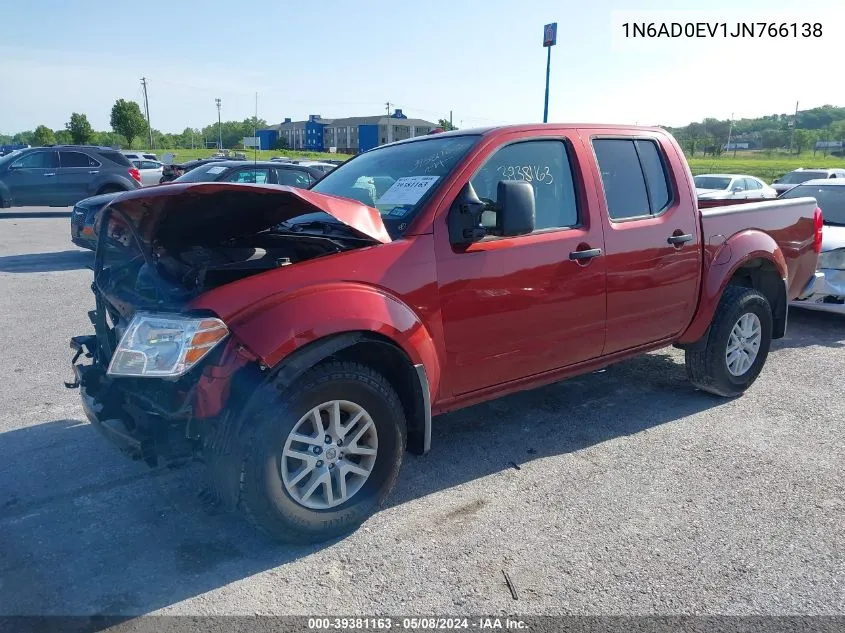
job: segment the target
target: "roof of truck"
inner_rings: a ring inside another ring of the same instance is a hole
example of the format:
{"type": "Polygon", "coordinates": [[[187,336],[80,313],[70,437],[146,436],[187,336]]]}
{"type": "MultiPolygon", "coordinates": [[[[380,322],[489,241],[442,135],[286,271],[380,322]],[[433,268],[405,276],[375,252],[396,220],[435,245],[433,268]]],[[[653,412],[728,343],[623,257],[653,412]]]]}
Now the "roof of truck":
{"type": "Polygon", "coordinates": [[[422,142],[436,138],[475,135],[487,136],[512,132],[532,132],[550,128],[561,130],[577,129],[581,128],[631,131],[631,130],[668,133],[665,129],[655,126],[647,126],[616,124],[586,123],[535,123],[531,124],[520,124],[482,127],[456,130],[433,134],[429,134],[393,142],[386,145],[392,145],[413,142],[422,142]]]}

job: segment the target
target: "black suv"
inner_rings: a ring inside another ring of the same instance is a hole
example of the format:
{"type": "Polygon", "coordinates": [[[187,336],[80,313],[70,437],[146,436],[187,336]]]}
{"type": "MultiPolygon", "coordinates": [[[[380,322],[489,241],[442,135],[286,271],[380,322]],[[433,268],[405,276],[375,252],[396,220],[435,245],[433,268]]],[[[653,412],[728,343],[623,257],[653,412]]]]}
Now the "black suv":
{"type": "Polygon", "coordinates": [[[0,158],[0,208],[15,206],[70,206],[83,199],[98,194],[131,190],[140,188],[140,174],[123,154],[116,150],[106,147],[71,145],[61,145],[18,150],[0,158]]]}

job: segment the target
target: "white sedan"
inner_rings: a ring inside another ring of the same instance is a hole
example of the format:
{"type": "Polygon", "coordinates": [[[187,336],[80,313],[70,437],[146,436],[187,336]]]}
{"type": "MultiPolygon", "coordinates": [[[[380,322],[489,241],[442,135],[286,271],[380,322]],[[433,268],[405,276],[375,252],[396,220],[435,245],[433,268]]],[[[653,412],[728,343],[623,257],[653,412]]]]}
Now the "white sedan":
{"type": "Polygon", "coordinates": [[[773,199],[777,197],[777,191],[758,178],[752,176],[740,174],[702,174],[694,177],[697,196],[699,200],[737,199],[773,199]]]}
{"type": "Polygon", "coordinates": [[[141,183],[143,186],[158,185],[163,175],[163,163],[151,160],[133,160],[132,163],[139,171],[141,176],[141,183]]]}

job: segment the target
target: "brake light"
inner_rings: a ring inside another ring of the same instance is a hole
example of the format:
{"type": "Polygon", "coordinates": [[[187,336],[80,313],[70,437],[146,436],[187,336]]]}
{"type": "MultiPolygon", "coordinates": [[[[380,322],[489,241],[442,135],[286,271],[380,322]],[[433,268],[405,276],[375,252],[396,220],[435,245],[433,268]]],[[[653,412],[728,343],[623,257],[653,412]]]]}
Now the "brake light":
{"type": "Polygon", "coordinates": [[[133,167],[129,169],[129,173],[131,177],[137,181],[139,183],[141,183],[141,177],[139,169],[133,167]]]}
{"type": "Polygon", "coordinates": [[[823,215],[822,209],[817,206],[814,212],[814,245],[813,243],[814,250],[817,254],[821,253],[822,245],[823,215]]]}

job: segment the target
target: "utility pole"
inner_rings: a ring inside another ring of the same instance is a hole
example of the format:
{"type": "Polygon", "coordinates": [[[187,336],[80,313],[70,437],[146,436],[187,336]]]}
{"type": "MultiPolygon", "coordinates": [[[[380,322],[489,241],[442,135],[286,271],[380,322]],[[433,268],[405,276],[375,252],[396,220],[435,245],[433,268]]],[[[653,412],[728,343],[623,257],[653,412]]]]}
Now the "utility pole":
{"type": "Polygon", "coordinates": [[[450,129],[454,129],[453,124],[453,114],[452,110],[450,110],[449,121],[449,125],[450,129]]]}
{"type": "MultiPolygon", "coordinates": [[[[732,113],[729,128],[729,132],[726,147],[726,151],[730,151],[730,147],[732,134],[732,130],[734,123],[734,113],[732,113]]],[[[736,155],[736,149],[734,149],[734,158],[736,155]]]]}
{"type": "Polygon", "coordinates": [[[146,78],[142,76],[141,82],[143,89],[145,108],[145,114],[147,121],[148,125],[149,143],[149,147],[151,150],[154,149],[152,130],[150,121],[148,99],[146,78]]]}
{"type": "Polygon", "coordinates": [[[222,131],[221,108],[221,98],[216,98],[215,100],[218,111],[218,151],[222,150],[222,131]]]}
{"type": "Polygon", "coordinates": [[[795,131],[797,124],[797,118],[799,103],[800,102],[796,101],[796,105],[795,112],[792,123],[792,129],[790,137],[790,144],[789,149],[790,153],[792,152],[794,140],[795,131]]]}
{"type": "Polygon", "coordinates": [[[547,60],[546,75],[545,92],[544,109],[543,122],[547,124],[548,118],[549,84],[550,72],[551,47],[556,44],[556,39],[557,23],[551,23],[544,26],[544,33],[543,46],[547,48],[547,60]]]}

